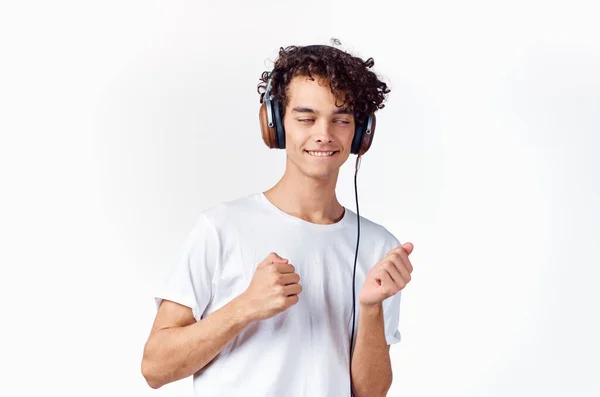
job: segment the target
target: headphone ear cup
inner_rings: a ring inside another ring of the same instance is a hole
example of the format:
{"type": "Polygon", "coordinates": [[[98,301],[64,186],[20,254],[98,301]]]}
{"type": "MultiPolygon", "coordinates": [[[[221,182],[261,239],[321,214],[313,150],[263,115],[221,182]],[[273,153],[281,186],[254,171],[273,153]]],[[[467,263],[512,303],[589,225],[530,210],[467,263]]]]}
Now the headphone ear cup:
{"type": "Polygon", "coordinates": [[[360,156],[364,155],[369,149],[372,143],[375,131],[376,122],[376,118],[375,114],[370,114],[367,118],[364,123],[356,126],[355,132],[352,144],[351,151],[352,154],[356,154],[360,156]]]}
{"type": "Polygon", "coordinates": [[[262,102],[259,112],[259,118],[261,130],[262,138],[264,142],[268,147],[273,149],[278,148],[275,130],[275,126],[269,128],[267,109],[267,104],[262,102]]]}
{"type": "Polygon", "coordinates": [[[370,128],[366,128],[363,134],[361,142],[361,146],[358,155],[361,156],[367,152],[371,146],[374,136],[376,124],[376,118],[375,114],[371,114],[365,123],[367,127],[368,127],[370,123],[370,128]]]}

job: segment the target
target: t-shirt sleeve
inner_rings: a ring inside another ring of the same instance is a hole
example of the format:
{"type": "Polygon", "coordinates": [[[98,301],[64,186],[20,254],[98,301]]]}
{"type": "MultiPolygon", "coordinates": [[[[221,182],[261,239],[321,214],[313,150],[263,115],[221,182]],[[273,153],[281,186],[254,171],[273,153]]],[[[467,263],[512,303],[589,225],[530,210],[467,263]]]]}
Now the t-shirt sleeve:
{"type": "Polygon", "coordinates": [[[212,298],[213,292],[213,277],[219,254],[219,240],[213,225],[205,215],[201,214],[200,218],[196,223],[179,250],[176,260],[166,268],[166,276],[160,283],[157,292],[154,297],[157,311],[163,300],[169,300],[191,308],[196,321],[200,321],[205,310],[212,298]]]}
{"type": "MultiPolygon", "coordinates": [[[[387,344],[390,345],[400,342],[401,338],[401,335],[399,331],[399,326],[400,306],[402,290],[394,295],[384,300],[382,304],[384,319],[385,336],[387,344]]],[[[392,249],[402,244],[390,233],[391,239],[385,246],[385,251],[382,258],[392,249]]]]}

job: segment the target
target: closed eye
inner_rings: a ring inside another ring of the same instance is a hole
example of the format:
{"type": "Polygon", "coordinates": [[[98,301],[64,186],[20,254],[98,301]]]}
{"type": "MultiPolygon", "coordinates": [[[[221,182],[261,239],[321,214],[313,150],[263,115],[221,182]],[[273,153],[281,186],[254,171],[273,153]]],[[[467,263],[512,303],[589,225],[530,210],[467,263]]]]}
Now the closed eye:
{"type": "MultiPolygon", "coordinates": [[[[310,123],[314,122],[314,119],[298,119],[299,122],[306,124],[306,123],[310,123]]],[[[343,124],[350,124],[350,122],[345,120],[336,120],[336,122],[343,124]]]]}

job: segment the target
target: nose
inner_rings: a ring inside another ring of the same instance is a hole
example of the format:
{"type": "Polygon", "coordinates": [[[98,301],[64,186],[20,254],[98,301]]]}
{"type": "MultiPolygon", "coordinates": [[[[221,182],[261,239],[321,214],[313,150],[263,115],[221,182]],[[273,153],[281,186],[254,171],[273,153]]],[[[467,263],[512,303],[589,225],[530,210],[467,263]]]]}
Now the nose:
{"type": "Polygon", "coordinates": [[[317,130],[313,138],[314,138],[315,142],[326,144],[333,142],[333,136],[331,133],[331,124],[325,119],[320,120],[320,125],[317,130]]]}

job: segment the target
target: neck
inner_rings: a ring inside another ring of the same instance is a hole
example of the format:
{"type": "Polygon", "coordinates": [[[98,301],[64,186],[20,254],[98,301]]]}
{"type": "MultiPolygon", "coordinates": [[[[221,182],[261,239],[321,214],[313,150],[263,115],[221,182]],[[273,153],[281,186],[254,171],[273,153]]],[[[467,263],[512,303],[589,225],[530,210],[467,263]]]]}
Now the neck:
{"type": "Polygon", "coordinates": [[[339,170],[326,179],[315,179],[302,173],[294,167],[288,164],[284,174],[277,184],[264,193],[269,201],[283,211],[289,214],[310,222],[318,224],[328,224],[337,223],[344,215],[345,209],[338,201],[335,192],[339,170]]]}

